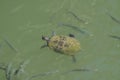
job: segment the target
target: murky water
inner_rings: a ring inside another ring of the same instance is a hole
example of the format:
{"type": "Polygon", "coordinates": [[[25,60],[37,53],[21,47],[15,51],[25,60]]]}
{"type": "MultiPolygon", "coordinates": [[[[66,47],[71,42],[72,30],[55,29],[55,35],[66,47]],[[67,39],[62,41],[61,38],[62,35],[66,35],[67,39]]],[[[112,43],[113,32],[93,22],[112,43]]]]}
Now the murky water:
{"type": "MultiPolygon", "coordinates": [[[[13,1],[5,0],[6,1],[1,0],[0,3],[0,66],[7,65],[11,64],[10,70],[15,71],[20,68],[21,71],[16,72],[17,76],[15,74],[12,78],[12,80],[69,80],[120,80],[120,68],[119,70],[120,64],[120,39],[119,41],[120,33],[120,22],[119,24],[120,17],[120,13],[119,6],[120,0],[37,0],[31,1],[33,0],[11,0],[13,1]],[[70,33],[74,34],[76,38],[80,41],[82,50],[76,54],[77,63],[73,63],[71,57],[64,55],[59,54],[47,48],[39,49],[45,42],[41,38],[42,35],[51,36],[51,31],[55,31],[58,35],[62,34],[63,35],[67,35],[70,33]],[[87,70],[85,71],[78,71],[82,68],[87,70]],[[67,24],[65,25],[58,25],[60,24],[67,24]],[[113,36],[118,36],[116,37],[110,37],[113,36]],[[21,63],[25,62],[24,65],[21,63]]],[[[2,69],[0,69],[0,80],[6,80],[5,71],[2,69]]]]}

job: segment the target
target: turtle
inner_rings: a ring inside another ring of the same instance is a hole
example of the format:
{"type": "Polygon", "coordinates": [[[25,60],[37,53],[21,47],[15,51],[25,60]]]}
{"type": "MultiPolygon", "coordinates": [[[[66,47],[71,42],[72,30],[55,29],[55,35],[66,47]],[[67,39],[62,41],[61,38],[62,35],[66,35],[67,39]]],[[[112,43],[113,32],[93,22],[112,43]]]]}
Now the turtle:
{"type": "Polygon", "coordinates": [[[61,35],[56,35],[55,32],[53,32],[51,37],[42,36],[42,40],[45,40],[47,44],[41,46],[41,48],[48,47],[56,52],[71,56],[72,56],[74,62],[76,62],[75,55],[76,53],[80,51],[81,47],[80,46],[80,42],[77,40],[76,40],[74,35],[73,34],[69,34],[69,36],[61,35]]]}

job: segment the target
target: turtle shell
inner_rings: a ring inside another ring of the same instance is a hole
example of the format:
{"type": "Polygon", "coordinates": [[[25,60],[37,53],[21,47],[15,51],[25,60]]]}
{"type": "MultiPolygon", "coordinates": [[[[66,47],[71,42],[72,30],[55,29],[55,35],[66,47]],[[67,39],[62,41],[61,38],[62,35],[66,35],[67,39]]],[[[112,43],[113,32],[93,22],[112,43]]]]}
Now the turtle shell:
{"type": "Polygon", "coordinates": [[[80,45],[79,40],[78,42],[75,38],[67,36],[59,35],[61,36],[57,35],[54,35],[56,36],[52,36],[49,41],[48,44],[49,47],[55,51],[68,55],[73,55],[80,50],[80,45]]]}

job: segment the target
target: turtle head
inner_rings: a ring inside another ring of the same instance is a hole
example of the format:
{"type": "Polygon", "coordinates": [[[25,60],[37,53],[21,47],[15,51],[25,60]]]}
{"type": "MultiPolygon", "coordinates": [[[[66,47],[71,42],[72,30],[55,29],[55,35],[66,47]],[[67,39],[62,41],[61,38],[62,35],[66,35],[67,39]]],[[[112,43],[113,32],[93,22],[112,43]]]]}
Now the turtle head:
{"type": "Polygon", "coordinates": [[[42,40],[49,41],[49,38],[45,36],[42,36],[42,40]]]}
{"type": "Polygon", "coordinates": [[[41,46],[41,48],[48,47],[49,39],[48,37],[44,36],[42,36],[42,40],[44,40],[48,43],[46,44],[41,46]]]}

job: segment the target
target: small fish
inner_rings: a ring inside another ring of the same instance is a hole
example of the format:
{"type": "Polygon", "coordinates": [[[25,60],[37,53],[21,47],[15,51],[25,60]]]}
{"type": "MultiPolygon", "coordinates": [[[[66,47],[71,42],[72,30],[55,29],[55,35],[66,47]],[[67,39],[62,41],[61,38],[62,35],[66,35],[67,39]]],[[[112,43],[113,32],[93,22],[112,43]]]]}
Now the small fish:
{"type": "Polygon", "coordinates": [[[80,22],[86,23],[86,21],[78,17],[74,12],[68,10],[66,11],[74,17],[74,18],[80,22]]]}
{"type": "Polygon", "coordinates": [[[119,24],[120,24],[120,20],[119,20],[110,14],[111,13],[106,12],[109,17],[114,21],[119,24]]]}
{"type": "Polygon", "coordinates": [[[4,40],[7,44],[13,51],[18,52],[18,51],[12,43],[5,37],[4,36],[4,40]]]}
{"type": "Polygon", "coordinates": [[[113,38],[118,39],[120,40],[120,36],[110,35],[109,36],[113,38]]]}
{"type": "Polygon", "coordinates": [[[73,70],[69,70],[61,73],[64,74],[74,72],[87,72],[91,70],[88,69],[71,69],[73,70]]]}
{"type": "Polygon", "coordinates": [[[18,69],[15,70],[14,75],[18,75],[20,72],[24,72],[24,68],[27,63],[28,65],[28,61],[24,61],[20,63],[18,69]]]}
{"type": "Polygon", "coordinates": [[[90,69],[75,69],[71,70],[71,72],[76,71],[90,71],[90,69]]]}
{"type": "Polygon", "coordinates": [[[12,80],[12,64],[10,62],[7,66],[5,71],[6,77],[7,80],[12,80]]]}
{"type": "Polygon", "coordinates": [[[64,26],[69,27],[73,29],[82,33],[83,35],[85,32],[85,31],[81,29],[76,26],[71,25],[69,24],[59,23],[58,26],[64,26]]]}
{"type": "Polygon", "coordinates": [[[26,80],[31,80],[31,79],[40,77],[45,76],[52,74],[58,73],[60,71],[57,70],[55,71],[46,72],[42,73],[36,74],[32,76],[28,79],[26,80]]]}
{"type": "Polygon", "coordinates": [[[98,69],[88,69],[82,68],[84,69],[74,69],[71,71],[98,71],[98,69]]]}
{"type": "Polygon", "coordinates": [[[90,71],[90,69],[86,69],[82,68],[84,69],[74,69],[67,72],[75,72],[86,71],[90,71]]]}
{"type": "Polygon", "coordinates": [[[94,35],[90,33],[84,29],[82,29],[79,27],[69,24],[62,23],[58,23],[58,26],[64,26],[69,27],[83,34],[86,34],[90,36],[92,36],[94,35]]]}

